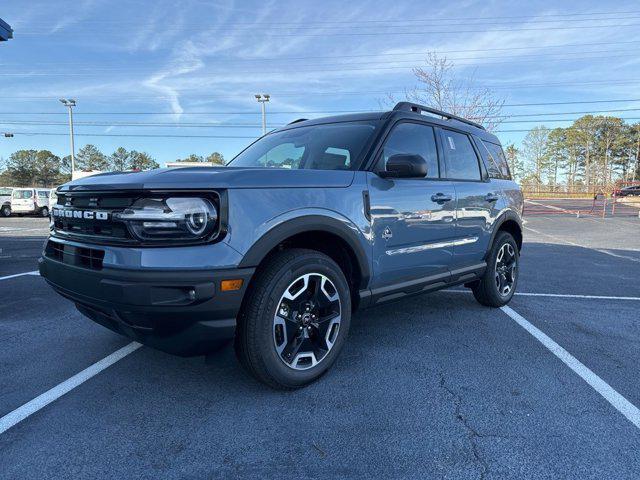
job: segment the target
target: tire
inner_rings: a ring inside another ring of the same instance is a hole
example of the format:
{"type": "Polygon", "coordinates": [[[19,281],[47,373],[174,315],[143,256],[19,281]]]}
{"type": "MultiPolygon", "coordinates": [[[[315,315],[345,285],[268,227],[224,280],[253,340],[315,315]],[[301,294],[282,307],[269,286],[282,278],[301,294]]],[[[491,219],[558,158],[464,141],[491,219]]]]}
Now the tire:
{"type": "Polygon", "coordinates": [[[474,297],[480,304],[491,307],[500,307],[508,304],[516,291],[519,272],[519,253],[517,245],[512,235],[504,231],[500,231],[496,236],[488,257],[486,270],[482,278],[471,286],[474,297]]]}
{"type": "Polygon", "coordinates": [[[238,320],[234,345],[237,356],[244,368],[259,381],[275,389],[291,390],[302,387],[316,380],[330,368],[338,356],[347,337],[351,315],[351,292],[342,270],[331,258],[319,252],[305,249],[291,249],[276,253],[259,268],[247,293],[238,320]]]}
{"type": "Polygon", "coordinates": [[[43,217],[48,217],[49,215],[49,211],[48,207],[43,207],[40,212],[40,215],[43,217]]]}
{"type": "Polygon", "coordinates": [[[4,205],[0,208],[0,212],[1,216],[6,217],[10,217],[11,215],[11,209],[10,205],[4,205]]]}

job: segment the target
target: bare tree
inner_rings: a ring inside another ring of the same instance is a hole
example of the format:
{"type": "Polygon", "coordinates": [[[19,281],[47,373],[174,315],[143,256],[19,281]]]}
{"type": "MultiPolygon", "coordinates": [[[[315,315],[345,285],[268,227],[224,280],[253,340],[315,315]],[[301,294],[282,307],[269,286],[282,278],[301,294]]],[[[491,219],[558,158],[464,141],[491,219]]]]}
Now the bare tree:
{"type": "MultiPolygon", "coordinates": [[[[425,66],[413,68],[413,72],[418,82],[416,86],[410,90],[405,91],[405,98],[412,102],[423,104],[478,122],[490,130],[494,130],[504,118],[501,114],[505,102],[504,98],[499,98],[488,88],[474,85],[473,75],[464,79],[456,77],[453,72],[454,64],[445,57],[440,57],[436,52],[429,52],[425,60],[425,66]]],[[[380,103],[395,103],[395,99],[391,94],[380,103]]]]}

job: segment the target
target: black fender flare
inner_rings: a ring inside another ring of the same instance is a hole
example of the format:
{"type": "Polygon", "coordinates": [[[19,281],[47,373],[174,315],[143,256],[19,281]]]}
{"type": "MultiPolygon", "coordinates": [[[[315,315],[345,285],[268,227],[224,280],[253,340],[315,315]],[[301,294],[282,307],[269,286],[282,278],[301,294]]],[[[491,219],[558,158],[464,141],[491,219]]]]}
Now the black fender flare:
{"type": "Polygon", "coordinates": [[[488,244],[487,250],[485,254],[485,259],[491,250],[495,237],[503,224],[507,221],[514,221],[518,226],[522,235],[523,228],[522,221],[521,217],[515,211],[511,210],[507,210],[500,214],[496,220],[493,227],[490,240],[488,244]]]}
{"type": "Polygon", "coordinates": [[[285,240],[297,234],[312,231],[321,231],[336,235],[346,242],[353,252],[361,274],[362,288],[368,285],[371,274],[371,269],[368,261],[369,256],[359,238],[362,234],[354,224],[329,216],[311,214],[297,217],[287,220],[275,226],[262,235],[249,249],[243,257],[238,267],[242,268],[258,266],[268,253],[285,240]]]}

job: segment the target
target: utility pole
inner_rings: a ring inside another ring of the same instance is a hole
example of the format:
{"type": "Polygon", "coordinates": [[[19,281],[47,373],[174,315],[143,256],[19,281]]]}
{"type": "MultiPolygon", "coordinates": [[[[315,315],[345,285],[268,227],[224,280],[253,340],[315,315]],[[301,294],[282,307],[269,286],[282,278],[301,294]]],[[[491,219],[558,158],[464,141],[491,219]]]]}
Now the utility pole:
{"type": "Polygon", "coordinates": [[[72,108],[76,106],[76,101],[73,99],[60,99],[60,102],[68,108],[69,120],[70,137],[71,159],[71,174],[73,180],[73,174],[75,170],[75,157],[74,140],[73,119],[72,108]]]}
{"type": "Polygon", "coordinates": [[[261,102],[262,118],[262,134],[265,135],[266,133],[266,114],[265,103],[270,101],[270,94],[256,94],[255,97],[260,104],[261,102]]]}

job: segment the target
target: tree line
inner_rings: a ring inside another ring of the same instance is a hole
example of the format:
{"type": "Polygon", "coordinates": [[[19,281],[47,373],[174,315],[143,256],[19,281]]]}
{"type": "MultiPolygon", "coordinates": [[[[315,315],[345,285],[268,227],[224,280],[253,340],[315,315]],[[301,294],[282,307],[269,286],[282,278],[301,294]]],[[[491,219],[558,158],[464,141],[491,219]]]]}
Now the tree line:
{"type": "Polygon", "coordinates": [[[515,178],[522,184],[538,188],[547,187],[553,190],[561,186],[570,188],[577,187],[607,187],[618,181],[640,181],[640,123],[628,124],[619,117],[587,115],[575,120],[570,127],[549,129],[543,126],[536,127],[529,131],[523,141],[520,150],[511,144],[504,150],[515,178]]]}
{"type": "MultiPolygon", "coordinates": [[[[6,160],[0,159],[0,185],[22,187],[26,186],[51,187],[67,182],[71,179],[71,156],[58,157],[49,150],[18,150],[10,155],[6,160]]],[[[87,144],[78,151],[75,156],[75,169],[83,171],[143,171],[158,168],[159,164],[152,156],[145,152],[140,152],[119,147],[110,155],[105,155],[95,145],[87,144]]],[[[193,154],[183,159],[177,159],[178,162],[205,162],[216,165],[224,165],[224,159],[221,153],[215,152],[206,157],[193,154]]]]}

